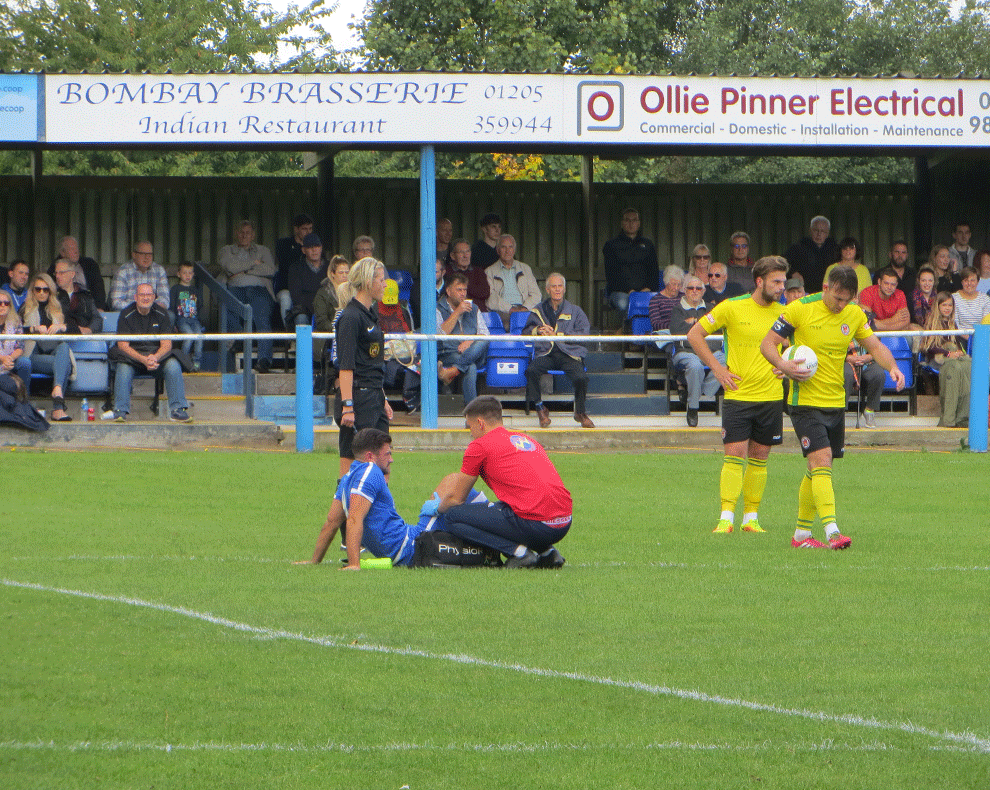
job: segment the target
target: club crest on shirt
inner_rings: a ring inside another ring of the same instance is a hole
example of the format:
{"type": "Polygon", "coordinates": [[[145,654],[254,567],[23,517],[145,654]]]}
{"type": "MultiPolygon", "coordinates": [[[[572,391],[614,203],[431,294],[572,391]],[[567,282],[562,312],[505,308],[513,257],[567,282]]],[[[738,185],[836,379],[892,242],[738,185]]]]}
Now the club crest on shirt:
{"type": "Polygon", "coordinates": [[[382,347],[380,343],[376,342],[370,344],[369,349],[369,355],[373,358],[379,358],[382,354],[382,347]]]}
{"type": "Polygon", "coordinates": [[[845,336],[849,335],[850,331],[850,328],[848,324],[842,324],[840,328],[841,333],[845,336]]]}
{"type": "Polygon", "coordinates": [[[510,437],[510,442],[518,451],[531,452],[536,449],[535,443],[525,435],[515,434],[510,437]]]}

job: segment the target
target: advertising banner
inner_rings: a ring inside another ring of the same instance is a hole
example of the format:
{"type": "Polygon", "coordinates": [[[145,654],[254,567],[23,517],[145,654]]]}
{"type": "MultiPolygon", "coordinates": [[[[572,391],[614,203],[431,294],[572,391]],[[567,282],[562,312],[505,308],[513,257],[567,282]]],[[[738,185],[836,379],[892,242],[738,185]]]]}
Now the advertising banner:
{"type": "Polygon", "coordinates": [[[47,142],[71,144],[257,145],[380,144],[554,145],[572,143],[600,146],[626,145],[767,146],[983,146],[990,137],[990,82],[970,80],[819,78],[662,77],[562,75],[357,73],[353,74],[209,75],[51,75],[44,77],[47,142]]]}
{"type": "Polygon", "coordinates": [[[0,142],[37,142],[39,138],[39,117],[38,94],[41,75],[0,75],[0,142]]]}

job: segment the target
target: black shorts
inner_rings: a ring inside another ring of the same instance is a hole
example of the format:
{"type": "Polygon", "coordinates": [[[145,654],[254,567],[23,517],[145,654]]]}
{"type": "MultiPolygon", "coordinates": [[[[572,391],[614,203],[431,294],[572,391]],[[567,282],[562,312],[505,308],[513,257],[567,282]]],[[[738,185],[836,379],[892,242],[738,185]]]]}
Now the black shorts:
{"type": "Polygon", "coordinates": [[[783,401],[757,402],[740,401],[724,399],[722,405],[722,439],[725,444],[742,442],[751,440],[765,446],[781,445],[782,441],[783,425],[783,401]]]}
{"type": "Polygon", "coordinates": [[[339,457],[353,459],[353,453],[351,449],[351,443],[356,432],[364,428],[376,428],[384,432],[388,432],[389,424],[384,411],[385,396],[382,388],[370,389],[355,387],[353,391],[354,411],[355,419],[353,428],[340,425],[344,406],[337,390],[334,406],[334,418],[339,428],[338,445],[339,457]]]}
{"type": "Polygon", "coordinates": [[[827,447],[831,448],[833,458],[842,458],[844,453],[845,413],[842,408],[831,409],[802,406],[790,406],[790,417],[805,457],[810,453],[827,447]]]}

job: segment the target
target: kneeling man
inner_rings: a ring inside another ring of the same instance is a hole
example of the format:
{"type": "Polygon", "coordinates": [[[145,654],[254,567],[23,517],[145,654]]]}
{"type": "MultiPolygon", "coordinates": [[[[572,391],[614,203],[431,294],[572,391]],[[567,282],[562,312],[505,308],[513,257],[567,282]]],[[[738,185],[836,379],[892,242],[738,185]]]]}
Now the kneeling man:
{"type": "Polygon", "coordinates": [[[438,512],[447,514],[445,530],[469,542],[497,550],[508,557],[505,567],[561,567],[565,560],[553,546],[568,533],[572,518],[572,499],[542,446],[526,435],[509,433],[503,426],[501,404],[493,396],[479,396],[470,402],[464,410],[465,422],[473,440],[466,449],[461,468],[448,492],[442,492],[438,512]],[[479,475],[499,500],[490,504],[472,504],[467,501],[472,488],[479,475]]]}

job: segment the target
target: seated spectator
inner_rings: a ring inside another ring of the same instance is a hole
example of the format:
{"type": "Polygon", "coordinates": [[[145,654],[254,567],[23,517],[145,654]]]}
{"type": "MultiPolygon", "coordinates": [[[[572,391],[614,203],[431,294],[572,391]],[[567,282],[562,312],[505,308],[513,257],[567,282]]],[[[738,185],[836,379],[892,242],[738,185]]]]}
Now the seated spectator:
{"type": "Polygon", "coordinates": [[[976,253],[974,267],[978,271],[980,278],[977,287],[977,291],[990,295],[990,250],[983,249],[976,253]]]}
{"type": "Polygon", "coordinates": [[[746,291],[742,286],[734,282],[728,282],[726,264],[719,262],[710,264],[707,286],[704,299],[709,304],[714,306],[728,298],[744,295],[746,291]]]}
{"type": "Polygon", "coordinates": [[[955,308],[955,318],[957,325],[960,329],[971,329],[982,322],[983,318],[990,313],[990,297],[978,291],[979,276],[977,270],[971,267],[964,267],[960,273],[962,289],[954,294],[955,308]]]}
{"type": "Polygon", "coordinates": [[[51,375],[53,379],[51,421],[71,421],[65,410],[64,391],[71,373],[72,357],[69,343],[43,338],[66,333],[67,328],[61,304],[55,296],[56,285],[47,274],[39,274],[34,279],[32,287],[22,310],[23,332],[31,337],[25,341],[25,354],[30,357],[32,372],[51,375]]]}
{"type": "MultiPolygon", "coordinates": [[[[219,265],[227,277],[227,288],[237,300],[252,307],[253,330],[260,333],[270,333],[272,328],[271,320],[275,302],[273,279],[277,271],[271,253],[266,246],[255,244],[255,230],[252,221],[244,220],[239,223],[235,232],[236,243],[222,247],[219,254],[219,265]]],[[[258,343],[258,357],[256,368],[261,374],[270,372],[273,356],[273,340],[260,339],[258,343]]],[[[228,310],[228,328],[236,327],[245,332],[251,331],[233,311],[228,310]]]]}
{"type": "Polygon", "coordinates": [[[487,301],[490,295],[490,288],[484,267],[474,265],[472,249],[469,243],[463,239],[456,239],[451,245],[450,265],[446,269],[447,275],[457,272],[468,278],[467,297],[472,300],[481,312],[488,312],[487,301]]]}
{"type": "MultiPolygon", "coordinates": [[[[417,411],[420,405],[420,380],[419,357],[416,351],[416,342],[404,339],[386,339],[384,353],[385,364],[384,379],[384,386],[401,388],[406,409],[410,413],[417,411]]],[[[416,330],[408,302],[399,299],[398,283],[390,278],[386,283],[382,298],[378,305],[378,325],[384,334],[406,334],[416,330]]]]}
{"type": "Polygon", "coordinates": [[[910,323],[910,316],[904,294],[897,286],[898,280],[896,273],[888,268],[881,272],[876,285],[871,285],[859,293],[859,305],[873,316],[873,323],[877,331],[898,331],[907,329],[910,323]]]}
{"type": "Polygon", "coordinates": [[[285,328],[289,328],[288,315],[292,306],[291,295],[288,289],[288,273],[291,266],[303,257],[302,248],[302,243],[306,236],[313,232],[313,220],[308,214],[299,214],[292,221],[292,235],[278,239],[275,244],[274,253],[277,270],[273,284],[276,299],[279,303],[280,313],[285,328]]]}
{"type": "MultiPolygon", "coordinates": [[[[478,306],[467,297],[468,277],[460,271],[446,276],[445,296],[437,302],[437,333],[447,335],[490,335],[487,322],[482,318],[478,306]]],[[[439,377],[443,383],[449,385],[460,376],[462,380],[462,390],[465,403],[470,403],[477,395],[477,373],[486,363],[488,340],[452,340],[438,342],[438,356],[440,364],[439,377]]]]}
{"type": "Polygon", "coordinates": [[[917,276],[917,284],[911,295],[911,299],[909,303],[909,309],[913,323],[922,327],[927,324],[928,317],[934,305],[935,297],[937,293],[935,286],[937,278],[936,272],[932,266],[925,264],[919,270],[917,276]]]}
{"type": "MultiPolygon", "coordinates": [[[[906,242],[902,240],[896,240],[890,247],[888,266],[894,270],[899,279],[898,288],[903,291],[910,304],[911,295],[916,285],[916,271],[907,264],[908,256],[908,248],[906,242]]],[[[873,276],[875,283],[879,275],[880,268],[873,276]]]]}
{"type": "Polygon", "coordinates": [[[438,258],[436,262],[435,275],[435,283],[436,301],[439,301],[445,295],[445,283],[444,278],[446,273],[446,269],[443,262],[438,258]]]}
{"type": "Polygon", "coordinates": [[[972,235],[970,225],[966,220],[955,223],[953,234],[953,242],[949,247],[949,254],[952,260],[952,272],[961,273],[962,269],[974,264],[974,250],[969,245],[969,241],[972,235]]]}
{"type": "Polygon", "coordinates": [[[8,270],[9,281],[2,286],[2,290],[6,291],[11,296],[13,311],[20,313],[29,293],[28,284],[30,280],[30,269],[23,259],[13,260],[8,270]]]}
{"type": "Polygon", "coordinates": [[[70,262],[60,258],[55,265],[56,296],[62,308],[68,334],[91,334],[103,332],[103,318],[95,303],[93,296],[74,279],[75,271],[70,262]]]}
{"type": "Polygon", "coordinates": [[[742,231],[737,231],[730,238],[730,256],[726,263],[727,279],[728,283],[738,285],[744,294],[752,292],[754,285],[752,270],[754,262],[750,254],[750,238],[748,234],[742,231]]]}
{"type": "Polygon", "coordinates": [[[100,310],[106,310],[106,292],[101,270],[99,265],[93,258],[81,256],[78,242],[76,238],[71,236],[64,236],[60,242],[56,261],[49,267],[48,274],[54,278],[57,259],[63,259],[68,260],[75,272],[75,281],[83,289],[89,292],[92,296],[96,306],[100,310]]]}
{"type": "Polygon", "coordinates": [[[858,241],[852,237],[846,237],[839,242],[840,257],[839,261],[830,265],[825,271],[825,280],[827,281],[829,273],[835,266],[846,266],[853,269],[856,274],[858,282],[858,290],[861,294],[872,285],[872,277],[869,269],[861,262],[862,248],[858,241]]]}
{"type": "Polygon", "coordinates": [[[488,310],[497,312],[502,319],[506,330],[510,328],[510,313],[515,312],[527,312],[540,303],[540,290],[531,268],[526,264],[515,259],[516,243],[512,235],[504,234],[499,237],[497,248],[498,261],[487,268],[486,273],[490,294],[487,303],[488,310]]]}
{"type": "Polygon", "coordinates": [[[965,335],[956,334],[958,327],[954,317],[955,303],[951,294],[940,292],[935,299],[935,305],[925,326],[926,330],[947,332],[943,335],[926,336],[922,340],[922,346],[930,365],[939,371],[939,396],[941,412],[938,427],[968,427],[970,392],[971,360],[965,351],[967,340],[965,335]]]}
{"type": "Polygon", "coordinates": [[[167,276],[164,268],[153,260],[153,248],[150,242],[142,241],[135,245],[132,254],[132,260],[119,268],[112,281],[109,300],[111,309],[121,310],[133,302],[133,296],[139,284],[150,284],[155,292],[155,301],[163,310],[167,310],[169,306],[170,291],[167,276]]]}
{"type": "MultiPolygon", "coordinates": [[[[125,421],[130,410],[132,384],[136,374],[162,374],[168,399],[169,417],[172,421],[190,422],[185,394],[182,367],[170,340],[149,339],[134,341],[119,340],[111,351],[111,357],[117,363],[114,381],[114,396],[113,419],[119,422],[125,421]]],[[[118,320],[117,335],[154,335],[175,333],[168,314],[155,300],[155,292],[152,285],[143,282],[136,287],[135,300],[122,310],[118,320]]]]}
{"type": "Polygon", "coordinates": [[[582,309],[566,300],[566,281],[562,274],[552,273],[546,280],[547,298],[532,309],[523,333],[547,339],[535,343],[534,356],[526,371],[527,387],[527,398],[536,410],[541,428],[547,428],[551,423],[549,411],[542,401],[539,378],[550,370],[562,370],[574,386],[574,419],[585,428],[595,428],[594,423],[587,414],[585,408],[588,379],[583,360],[588,351],[582,343],[567,339],[576,336],[587,336],[590,332],[590,322],[582,309]]]}
{"type": "MultiPolygon", "coordinates": [[[[340,307],[337,290],[340,284],[346,282],[350,266],[348,261],[343,255],[335,255],[328,264],[328,277],[324,279],[319,290],[314,298],[313,306],[315,319],[315,332],[328,333],[332,332],[337,312],[340,307]]],[[[327,341],[322,340],[314,345],[314,359],[321,359],[326,349],[327,341]]]]}
{"type": "MultiPolygon", "coordinates": [[[[204,333],[205,329],[199,318],[203,303],[202,288],[194,282],[194,264],[186,260],[178,266],[178,283],[170,289],[170,314],[175,317],[175,326],[177,331],[184,334],[198,335],[204,333]]],[[[193,371],[197,372],[202,368],[203,338],[183,340],[182,350],[187,356],[191,354],[193,371]]]]}
{"type": "Polygon", "coordinates": [[[485,270],[499,260],[497,248],[499,238],[502,234],[502,221],[500,216],[494,213],[490,213],[483,216],[480,221],[482,236],[471,247],[471,259],[473,266],[481,270],[485,270]]]}
{"type": "Polygon", "coordinates": [[[469,542],[499,551],[507,557],[507,568],[560,568],[565,560],[554,547],[568,532],[572,522],[572,498],[543,448],[531,438],[522,434],[510,434],[503,426],[501,404],[492,396],[482,396],[469,403],[464,411],[465,423],[472,437],[450,491],[441,497],[437,512],[446,513],[446,530],[469,542]],[[499,500],[494,504],[468,502],[469,495],[479,475],[499,500]]]}
{"type": "Polygon", "coordinates": [[[934,270],[936,274],[936,293],[944,292],[953,293],[961,289],[961,279],[958,273],[952,272],[952,260],[950,256],[948,247],[941,245],[933,247],[928,263],[934,270]]]}
{"type": "Polygon", "coordinates": [[[824,280],[824,274],[828,266],[839,259],[839,249],[834,239],[830,236],[831,224],[827,217],[817,216],[811,220],[809,227],[810,234],[789,248],[784,256],[790,265],[792,276],[803,279],[807,293],[816,293],[821,291],[824,280]]]}
{"type": "Polygon", "coordinates": [[[800,278],[791,278],[786,281],[784,295],[786,305],[803,297],[806,295],[803,282],[800,278]]]}
{"type": "Polygon", "coordinates": [[[684,271],[675,265],[670,265],[665,268],[663,275],[664,288],[653,296],[649,303],[648,308],[651,327],[654,332],[668,329],[671,313],[675,305],[679,303],[681,296],[681,290],[684,280],[684,271]]]}
{"type": "Polygon", "coordinates": [[[697,276],[703,283],[708,284],[708,277],[712,259],[710,250],[707,245],[701,243],[695,246],[690,259],[687,273],[697,276]]]}
{"type": "Polygon", "coordinates": [[[444,218],[437,221],[437,258],[441,261],[443,266],[446,267],[450,259],[450,254],[451,242],[453,238],[453,225],[450,219],[444,218]]]}
{"type": "Polygon", "coordinates": [[[366,235],[362,235],[355,238],[352,244],[352,252],[354,263],[364,258],[370,257],[374,257],[376,248],[375,240],[371,237],[366,235]]]}
{"type": "Polygon", "coordinates": [[[639,211],[629,207],[621,214],[621,234],[605,243],[603,250],[607,297],[613,308],[624,313],[628,311],[629,295],[635,291],[650,292],[659,290],[659,265],[654,243],[640,234],[641,222],[639,211]]]}
{"type": "Polygon", "coordinates": [[[303,241],[303,258],[295,263],[289,270],[289,288],[292,300],[292,307],[290,311],[290,326],[311,324],[315,297],[327,275],[327,263],[324,259],[322,241],[316,233],[310,233],[303,241]]]}
{"type": "MultiPolygon", "coordinates": [[[[673,361],[675,372],[685,378],[687,393],[687,405],[686,418],[688,426],[695,428],[698,424],[701,395],[710,398],[716,395],[721,385],[711,370],[706,371],[704,365],[687,341],[679,342],[673,361]]],[[[672,335],[686,335],[690,330],[712,307],[703,301],[705,286],[699,278],[689,274],[685,280],[685,288],[684,295],[673,308],[670,318],[669,328],[672,335]]],[[[719,363],[726,364],[721,341],[707,341],[719,363]]]]}
{"type": "MultiPolygon", "coordinates": [[[[32,370],[30,355],[25,355],[25,344],[23,339],[0,340],[0,374],[15,374],[26,384],[30,382],[32,370]]],[[[12,306],[12,298],[9,293],[4,290],[0,290],[0,334],[19,335],[23,334],[22,323],[19,316],[12,306]]]]}
{"type": "Polygon", "coordinates": [[[408,566],[413,560],[416,537],[424,530],[417,524],[407,524],[398,513],[388,483],[392,458],[392,439],[389,434],[374,428],[364,428],[355,433],[351,445],[354,458],[347,471],[339,480],[331,507],[319,536],[311,559],[297,564],[320,564],[337,532],[346,531],[347,564],[340,570],[360,570],[360,554],[363,546],[376,557],[389,557],[395,566],[408,566]]]}
{"type": "Polygon", "coordinates": [[[844,367],[844,382],[847,398],[858,390],[864,396],[863,419],[865,427],[871,429],[876,428],[875,415],[879,409],[883,390],[886,382],[886,374],[879,364],[874,363],[872,356],[856,343],[849,344],[844,367]]]}

